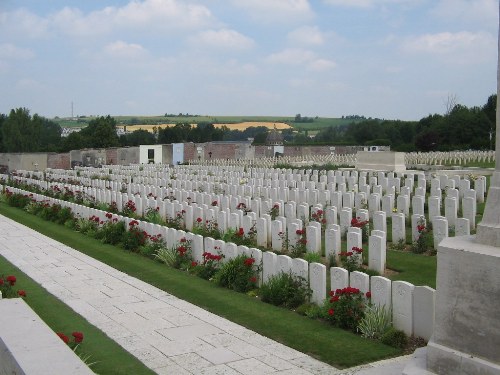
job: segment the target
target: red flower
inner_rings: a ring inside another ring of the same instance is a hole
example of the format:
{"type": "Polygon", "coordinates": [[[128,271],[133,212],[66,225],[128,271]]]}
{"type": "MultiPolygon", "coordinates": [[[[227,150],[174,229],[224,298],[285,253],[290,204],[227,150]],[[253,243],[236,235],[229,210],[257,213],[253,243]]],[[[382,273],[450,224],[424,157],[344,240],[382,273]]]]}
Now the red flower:
{"type": "Polygon", "coordinates": [[[370,291],[368,291],[367,293],[366,291],[366,296],[367,298],[371,298],[372,295],[370,291]]]}
{"type": "Polygon", "coordinates": [[[185,243],[187,241],[185,237],[184,237],[179,240],[181,243],[185,243]]]}
{"type": "Polygon", "coordinates": [[[0,286],[4,284],[4,282],[3,278],[0,278],[0,286]]]}
{"type": "Polygon", "coordinates": [[[73,332],[72,335],[74,338],[75,343],[81,343],[83,340],[83,333],[81,332],[73,332]]]}
{"type": "Polygon", "coordinates": [[[14,285],[16,281],[16,277],[12,275],[8,275],[10,276],[7,276],[6,280],[8,281],[11,286],[13,286],[14,285]]]}
{"type": "Polygon", "coordinates": [[[110,219],[112,218],[112,214],[110,213],[106,213],[105,217],[106,216],[109,220],[110,219]]]}
{"type": "Polygon", "coordinates": [[[418,225],[417,227],[417,231],[420,233],[424,231],[426,229],[425,225],[418,225]]]}
{"type": "Polygon", "coordinates": [[[24,290],[20,290],[17,292],[20,297],[26,297],[26,292],[24,290]]]}
{"type": "Polygon", "coordinates": [[[328,311],[328,315],[333,316],[334,314],[334,309],[329,309],[328,311]]]}
{"type": "Polygon", "coordinates": [[[203,222],[202,221],[202,218],[199,217],[195,220],[199,223],[203,222]]]}
{"type": "Polygon", "coordinates": [[[242,236],[244,235],[244,231],[242,227],[240,227],[238,232],[237,233],[238,236],[242,236]]]}
{"type": "Polygon", "coordinates": [[[191,264],[192,267],[196,267],[198,264],[198,262],[194,261],[192,261],[191,264]]]}
{"type": "Polygon", "coordinates": [[[338,301],[339,301],[340,297],[337,295],[335,296],[334,296],[330,299],[330,303],[334,303],[338,301]]]}
{"type": "Polygon", "coordinates": [[[254,264],[255,260],[254,258],[246,258],[244,262],[245,265],[249,267],[250,267],[254,264]]]}
{"type": "Polygon", "coordinates": [[[249,281],[252,283],[256,283],[257,282],[257,278],[255,277],[250,277],[249,281]]]}
{"type": "Polygon", "coordinates": [[[218,204],[218,202],[217,201],[213,201],[211,205],[213,206],[217,206],[218,204]]]}
{"type": "Polygon", "coordinates": [[[303,230],[299,229],[297,229],[296,232],[297,235],[302,235],[303,234],[303,230]]]}
{"type": "Polygon", "coordinates": [[[69,343],[69,339],[64,333],[58,332],[57,334],[62,340],[63,341],[67,344],[69,343]]]}
{"type": "Polygon", "coordinates": [[[357,253],[360,254],[363,252],[363,249],[358,247],[354,247],[353,246],[352,251],[357,253]]]}

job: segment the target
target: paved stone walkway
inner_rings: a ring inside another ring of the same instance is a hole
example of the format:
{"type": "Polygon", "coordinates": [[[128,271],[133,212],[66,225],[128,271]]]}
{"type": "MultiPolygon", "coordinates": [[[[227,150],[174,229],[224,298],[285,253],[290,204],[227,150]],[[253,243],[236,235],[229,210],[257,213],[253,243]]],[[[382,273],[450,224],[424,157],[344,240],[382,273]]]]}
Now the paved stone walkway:
{"type": "Polygon", "coordinates": [[[54,240],[0,215],[0,254],[96,326],[158,374],[249,374],[336,374],[336,369],[313,358],[258,334],[175,297],[135,278],[129,276],[54,240]]]}
{"type": "Polygon", "coordinates": [[[216,374],[239,375],[243,374],[322,375],[330,374],[341,375],[399,375],[407,358],[399,358],[344,370],[338,370],[324,363],[175,297],[159,289],[119,271],[18,223],[0,215],[0,254],[114,340],[158,374],[216,374]]]}

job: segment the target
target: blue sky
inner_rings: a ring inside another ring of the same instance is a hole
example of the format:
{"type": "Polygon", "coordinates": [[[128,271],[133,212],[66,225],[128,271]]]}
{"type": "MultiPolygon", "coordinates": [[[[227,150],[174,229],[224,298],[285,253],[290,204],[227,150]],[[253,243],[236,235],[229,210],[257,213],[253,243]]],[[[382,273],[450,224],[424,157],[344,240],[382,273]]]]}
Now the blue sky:
{"type": "Polygon", "coordinates": [[[72,101],[75,115],[161,115],[165,113],[185,113],[205,115],[256,115],[337,117],[354,114],[391,119],[416,120],[433,113],[444,113],[446,99],[452,96],[466,106],[480,106],[496,91],[498,2],[494,0],[113,0],[50,1],[30,0],[0,0],[0,113],[8,113],[12,108],[25,107],[45,117],[70,116],[72,101]]]}

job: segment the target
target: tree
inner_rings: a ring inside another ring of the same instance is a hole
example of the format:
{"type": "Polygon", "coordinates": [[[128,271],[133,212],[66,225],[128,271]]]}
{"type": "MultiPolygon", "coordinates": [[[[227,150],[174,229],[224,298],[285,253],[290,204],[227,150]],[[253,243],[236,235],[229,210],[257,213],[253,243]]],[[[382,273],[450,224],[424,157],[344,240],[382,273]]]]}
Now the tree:
{"type": "Polygon", "coordinates": [[[88,126],[80,131],[83,138],[87,147],[102,148],[111,147],[115,147],[119,146],[119,139],[116,132],[116,120],[108,115],[106,118],[102,116],[96,119],[91,120],[88,126]]]}
{"type": "Polygon", "coordinates": [[[458,103],[458,96],[455,94],[448,94],[447,98],[444,100],[445,110],[445,115],[449,115],[458,103]]]}
{"type": "Polygon", "coordinates": [[[131,133],[120,136],[120,144],[123,146],[128,146],[149,145],[156,143],[155,135],[146,130],[140,129],[134,131],[131,133]]]}
{"type": "Polygon", "coordinates": [[[60,146],[60,151],[63,152],[68,152],[72,150],[78,150],[87,147],[85,140],[81,133],[81,130],[80,132],[76,132],[70,133],[67,137],[63,138],[62,139],[60,146]]]}
{"type": "Polygon", "coordinates": [[[32,121],[39,123],[40,130],[39,135],[39,146],[36,151],[56,152],[58,148],[61,141],[61,136],[62,130],[60,126],[54,122],[47,119],[39,116],[36,113],[33,117],[32,121]]]}
{"type": "Polygon", "coordinates": [[[19,108],[15,110],[12,109],[7,119],[2,126],[2,130],[3,142],[5,147],[5,151],[10,152],[31,152],[36,151],[39,138],[39,127],[37,130],[37,125],[32,123],[28,108],[19,108]]]}
{"type": "Polygon", "coordinates": [[[7,118],[7,116],[3,114],[0,114],[0,152],[5,152],[5,148],[3,143],[2,128],[2,127],[5,122],[7,118]]]}

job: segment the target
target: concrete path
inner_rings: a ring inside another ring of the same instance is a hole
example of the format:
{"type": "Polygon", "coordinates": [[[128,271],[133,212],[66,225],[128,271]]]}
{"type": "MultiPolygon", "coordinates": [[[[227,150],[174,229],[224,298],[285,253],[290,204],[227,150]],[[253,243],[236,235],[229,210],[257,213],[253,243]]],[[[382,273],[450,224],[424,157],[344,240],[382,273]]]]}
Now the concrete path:
{"type": "Polygon", "coordinates": [[[336,374],[336,369],[313,358],[258,334],[175,297],[135,278],[129,276],[54,240],[0,215],[0,254],[118,343],[158,374],[260,374],[336,374]]]}
{"type": "Polygon", "coordinates": [[[0,215],[0,254],[114,340],[158,374],[226,374],[230,375],[251,374],[324,375],[328,374],[387,375],[398,375],[408,359],[404,357],[344,370],[338,370],[324,363],[175,297],[159,289],[119,271],[18,223],[0,215]]]}

